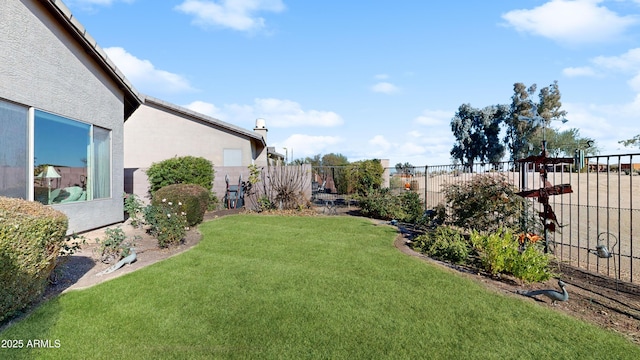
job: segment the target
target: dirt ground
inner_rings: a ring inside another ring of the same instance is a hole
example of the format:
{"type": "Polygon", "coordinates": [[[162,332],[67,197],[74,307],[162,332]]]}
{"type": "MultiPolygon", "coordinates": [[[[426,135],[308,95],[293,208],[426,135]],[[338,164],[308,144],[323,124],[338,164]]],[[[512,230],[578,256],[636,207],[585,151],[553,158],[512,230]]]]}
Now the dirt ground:
{"type": "MultiPolygon", "coordinates": [[[[128,221],[118,224],[80,234],[86,241],[79,251],[63,260],[56,270],[54,281],[47,289],[45,293],[45,299],[67,291],[87,288],[137,270],[183,252],[191,248],[201,240],[201,235],[196,228],[188,229],[185,239],[180,245],[164,249],[158,247],[157,239],[146,233],[145,229],[132,227],[128,221]],[[135,251],[137,256],[136,261],[109,274],[101,275],[102,271],[108,268],[113,264],[102,263],[98,252],[99,246],[96,239],[104,239],[106,228],[121,227],[126,235],[128,241],[133,241],[135,251]]],[[[242,210],[222,210],[205,214],[204,220],[210,220],[233,213],[237,213],[242,210]]]]}
{"type": "MultiPolygon", "coordinates": [[[[525,298],[538,304],[622,334],[640,346],[640,286],[621,282],[617,283],[614,279],[586,272],[560,263],[556,271],[567,286],[570,300],[552,305],[548,298],[525,298]]],[[[139,236],[135,243],[137,261],[110,274],[101,276],[97,274],[111,265],[99,262],[98,246],[95,239],[104,237],[104,228],[83,234],[87,242],[80,251],[68,258],[57,270],[56,282],[47,288],[44,300],[70,290],[87,288],[134,271],[188,250],[200,241],[202,235],[195,229],[189,230],[183,244],[169,249],[158,249],[156,240],[141,229],[137,229],[126,223],[112,226],[121,226],[130,239],[139,236]]],[[[487,274],[479,273],[474,269],[449,264],[435,260],[415,252],[406,245],[411,233],[399,230],[395,243],[396,248],[406,255],[416,257],[471,278],[492,290],[510,296],[523,297],[517,291],[539,289],[558,289],[557,280],[553,279],[540,284],[521,284],[516,279],[508,277],[495,278],[487,274]]],[[[357,215],[357,209],[349,208],[339,208],[328,213],[324,208],[315,208],[318,214],[357,215]]],[[[204,220],[212,219],[240,211],[233,210],[207,213],[204,220]]],[[[374,221],[381,226],[386,222],[374,221]]]]}

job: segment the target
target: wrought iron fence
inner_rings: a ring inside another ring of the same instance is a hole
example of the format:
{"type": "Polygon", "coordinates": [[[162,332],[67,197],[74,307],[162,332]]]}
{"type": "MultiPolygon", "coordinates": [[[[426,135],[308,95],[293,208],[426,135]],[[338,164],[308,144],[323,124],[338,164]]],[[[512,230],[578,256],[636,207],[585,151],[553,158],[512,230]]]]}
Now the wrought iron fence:
{"type": "MultiPolygon", "coordinates": [[[[571,184],[572,193],[549,197],[549,202],[558,220],[558,230],[549,233],[547,239],[550,249],[561,263],[570,264],[590,271],[594,271],[627,282],[636,283],[640,282],[640,243],[638,239],[640,231],[640,154],[626,154],[622,155],[603,155],[586,157],[572,164],[546,165],[547,179],[550,184],[544,184],[536,165],[526,163],[522,164],[507,162],[494,165],[479,164],[465,169],[455,165],[425,166],[424,189],[425,208],[431,208],[444,201],[443,185],[458,182],[467,181],[480,174],[497,172],[503,175],[522,191],[542,188],[548,185],[571,184]]],[[[543,210],[534,198],[533,204],[543,210]]]]}
{"type": "MultiPolygon", "coordinates": [[[[567,264],[632,283],[640,283],[640,153],[632,154],[591,156],[577,159],[573,164],[546,165],[547,179],[551,185],[570,184],[572,189],[571,193],[549,197],[549,203],[556,215],[559,225],[555,232],[550,232],[547,237],[549,247],[561,264],[567,264]]],[[[493,164],[477,164],[465,167],[458,165],[419,166],[406,169],[387,168],[383,176],[383,187],[388,187],[393,192],[413,191],[419,194],[427,210],[444,202],[443,185],[468,181],[481,174],[500,174],[522,191],[540,188],[550,184],[543,184],[539,171],[534,164],[507,162],[493,164]]],[[[314,168],[313,200],[318,204],[353,205],[355,197],[347,191],[351,188],[344,167],[325,167],[321,169],[314,168]]],[[[533,197],[533,205],[542,211],[540,203],[533,197]]]]}

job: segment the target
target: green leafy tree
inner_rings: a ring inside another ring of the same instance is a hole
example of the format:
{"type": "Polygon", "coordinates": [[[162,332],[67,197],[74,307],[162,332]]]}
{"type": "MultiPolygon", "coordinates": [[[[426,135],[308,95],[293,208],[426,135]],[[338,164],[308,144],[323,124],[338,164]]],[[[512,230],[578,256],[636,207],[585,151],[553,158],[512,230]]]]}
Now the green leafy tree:
{"type": "MultiPolygon", "coordinates": [[[[568,112],[562,109],[561,94],[556,80],[550,85],[539,90],[537,103],[532,100],[537,88],[535,83],[528,88],[522,83],[514,83],[514,92],[510,109],[510,113],[505,122],[506,126],[506,134],[504,141],[510,153],[511,160],[517,160],[533,154],[540,154],[542,141],[540,137],[544,135],[544,128],[549,128],[552,121],[563,119],[568,112]],[[534,121],[536,118],[541,119],[543,123],[534,121]]],[[[547,150],[555,149],[547,145],[547,150]]],[[[572,134],[564,134],[565,137],[572,134]]]]}
{"type": "Polygon", "coordinates": [[[636,147],[640,148],[640,134],[637,135],[630,139],[624,140],[619,141],[618,144],[619,143],[626,147],[636,147]]]}
{"type": "Polygon", "coordinates": [[[566,116],[567,112],[561,109],[562,104],[561,101],[561,96],[557,81],[554,81],[554,83],[540,90],[539,95],[539,99],[538,112],[546,123],[546,126],[550,126],[551,120],[558,120],[563,118],[566,116]]]}
{"type": "Polygon", "coordinates": [[[408,162],[403,163],[405,164],[400,163],[396,164],[395,167],[396,171],[399,173],[410,175],[415,175],[415,167],[411,164],[408,162]]]}
{"type": "Polygon", "coordinates": [[[501,129],[501,124],[505,122],[509,115],[509,108],[505,105],[498,105],[491,107],[483,109],[486,115],[484,130],[487,141],[487,148],[484,157],[484,161],[492,164],[496,164],[502,160],[505,154],[505,146],[500,141],[499,137],[501,129]]]}
{"type": "Polygon", "coordinates": [[[528,139],[535,129],[535,125],[530,121],[525,120],[522,118],[534,116],[532,113],[533,105],[531,98],[536,90],[536,85],[534,84],[528,88],[522,83],[514,83],[514,93],[510,107],[510,113],[506,120],[506,134],[504,141],[510,154],[510,160],[517,160],[526,156],[528,145],[528,139]]]}
{"type": "Polygon", "coordinates": [[[495,163],[499,161],[504,154],[504,146],[499,142],[500,125],[508,115],[507,107],[503,106],[492,106],[481,109],[474,108],[467,104],[463,104],[459,108],[451,122],[451,128],[453,133],[456,138],[456,142],[451,152],[453,159],[460,161],[463,165],[471,170],[473,169],[473,164],[477,161],[495,163]]]}
{"type": "Polygon", "coordinates": [[[551,157],[570,157],[574,156],[576,150],[583,150],[586,155],[596,155],[598,150],[594,139],[580,136],[579,129],[573,128],[562,131],[552,128],[543,129],[541,128],[532,135],[530,140],[531,148],[530,153],[536,154],[540,154],[542,150],[542,140],[546,137],[547,145],[547,151],[551,157]],[[546,135],[543,135],[543,131],[546,131],[546,135]]]}
{"type": "Polygon", "coordinates": [[[358,161],[350,164],[347,168],[348,177],[350,189],[349,188],[349,193],[355,193],[362,196],[366,196],[370,192],[377,189],[380,189],[383,181],[382,176],[384,169],[378,159],[374,159],[372,160],[368,160],[358,161]]]}
{"type": "Polygon", "coordinates": [[[341,154],[331,153],[323,155],[318,154],[311,157],[307,157],[304,162],[311,164],[314,174],[319,176],[322,182],[326,181],[330,178],[332,179],[338,193],[346,193],[348,189],[347,172],[346,167],[349,163],[347,157],[341,154]]]}

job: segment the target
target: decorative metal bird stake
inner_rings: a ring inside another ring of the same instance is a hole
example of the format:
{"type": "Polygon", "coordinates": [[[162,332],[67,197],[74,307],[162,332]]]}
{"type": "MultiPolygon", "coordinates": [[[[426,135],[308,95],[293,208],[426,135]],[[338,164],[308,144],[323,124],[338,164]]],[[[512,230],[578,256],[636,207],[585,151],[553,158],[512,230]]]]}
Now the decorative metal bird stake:
{"type": "Polygon", "coordinates": [[[543,295],[551,299],[554,306],[557,301],[566,301],[569,299],[569,295],[566,289],[566,285],[563,281],[559,280],[557,285],[561,288],[562,292],[557,291],[552,289],[548,289],[528,291],[518,291],[518,295],[519,294],[527,296],[532,297],[539,295],[543,295]]]}

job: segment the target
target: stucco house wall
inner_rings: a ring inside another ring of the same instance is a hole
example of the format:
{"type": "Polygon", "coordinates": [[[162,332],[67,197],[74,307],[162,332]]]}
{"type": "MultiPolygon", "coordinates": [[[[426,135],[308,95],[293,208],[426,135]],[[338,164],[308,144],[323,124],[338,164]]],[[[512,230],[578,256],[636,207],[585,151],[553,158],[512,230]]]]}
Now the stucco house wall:
{"type": "Polygon", "coordinates": [[[252,164],[259,166],[267,166],[266,129],[247,130],[219,120],[149,96],[144,96],[144,102],[126,122],[124,126],[125,160],[125,192],[134,194],[143,199],[147,199],[148,181],[145,171],[154,163],[175,157],[188,156],[202,157],[211,161],[216,172],[213,188],[220,197],[217,190],[227,188],[223,178],[227,174],[236,182],[242,168],[248,174],[247,167],[252,164]],[[230,159],[225,160],[225,150],[240,150],[241,156],[230,163],[230,159]]]}
{"type": "Polygon", "coordinates": [[[123,121],[140,103],[137,93],[106,55],[60,1],[3,0],[0,6],[0,98],[28,107],[53,113],[72,119],[96,125],[111,130],[111,198],[57,205],[52,206],[65,213],[69,219],[69,231],[79,232],[118,222],[123,220],[122,192],[124,160],[123,121]]]}

